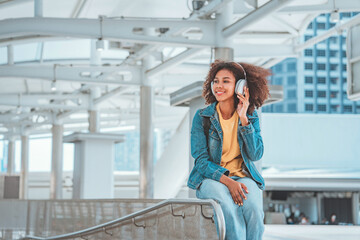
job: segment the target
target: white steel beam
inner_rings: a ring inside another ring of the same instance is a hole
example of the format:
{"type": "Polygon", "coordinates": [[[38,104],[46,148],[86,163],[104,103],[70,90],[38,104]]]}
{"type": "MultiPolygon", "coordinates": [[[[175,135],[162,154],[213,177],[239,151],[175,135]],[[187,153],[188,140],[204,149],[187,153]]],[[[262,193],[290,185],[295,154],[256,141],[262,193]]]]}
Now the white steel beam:
{"type": "Polygon", "coordinates": [[[239,33],[240,33],[253,24],[259,21],[265,17],[278,10],[293,1],[294,0],[272,0],[270,1],[259,8],[251,12],[231,25],[229,26],[224,28],[222,33],[224,37],[231,37],[239,33]]]}
{"type": "Polygon", "coordinates": [[[67,65],[45,66],[34,65],[32,66],[0,66],[0,78],[5,77],[33,78],[36,79],[54,80],[77,82],[81,83],[104,84],[133,85],[140,85],[141,71],[140,67],[123,65],[125,66],[79,66],[67,65]],[[108,73],[112,73],[111,76],[104,78],[108,73]]]}
{"type": "Polygon", "coordinates": [[[189,59],[200,53],[200,52],[204,50],[205,49],[199,48],[192,48],[194,49],[189,49],[173,57],[158,65],[153,68],[146,71],[146,75],[150,78],[162,73],[168,70],[172,67],[176,66],[189,59]]]}
{"type": "MultiPolygon", "coordinates": [[[[279,10],[278,13],[285,14],[290,14],[295,13],[304,14],[317,13],[319,14],[332,12],[334,9],[334,7],[340,11],[338,12],[356,12],[360,11],[359,1],[355,0],[334,0],[335,3],[331,0],[326,1],[322,0],[316,0],[312,1],[312,4],[302,4],[301,0],[296,1],[297,5],[289,6],[285,7],[279,10]]],[[[234,14],[242,14],[240,15],[251,13],[252,9],[242,7],[242,5],[238,4],[234,4],[234,14]]]]}
{"type": "Polygon", "coordinates": [[[130,88],[126,87],[125,88],[123,87],[119,87],[115,89],[114,89],[111,91],[103,95],[98,98],[94,99],[94,103],[92,104],[97,105],[101,103],[101,102],[105,101],[110,98],[116,95],[121,94],[125,92],[129,91],[130,88]]]}
{"type": "Polygon", "coordinates": [[[272,16],[272,19],[279,25],[287,31],[294,36],[299,36],[299,30],[294,27],[288,23],[276,16],[272,16]]]}
{"type": "Polygon", "coordinates": [[[42,95],[32,94],[27,95],[13,94],[2,94],[0,97],[0,105],[27,107],[40,107],[43,109],[54,109],[73,110],[77,109],[78,110],[84,109],[88,109],[89,105],[88,96],[87,94],[67,95],[56,95],[46,94],[42,95]],[[81,104],[77,106],[76,105],[58,104],[51,103],[55,100],[60,100],[65,101],[73,99],[74,101],[81,100],[81,104]]]}
{"type": "Polygon", "coordinates": [[[99,19],[76,19],[54,18],[21,18],[17,19],[7,19],[0,21],[0,41],[7,38],[23,36],[44,35],[49,36],[62,36],[78,38],[95,39],[102,38],[108,40],[112,40],[116,41],[123,40],[130,42],[135,42],[145,44],[162,44],[192,47],[203,47],[215,45],[213,38],[214,34],[215,21],[208,20],[192,21],[183,19],[173,20],[145,19],[111,19],[107,18],[99,19]],[[185,29],[192,29],[196,28],[202,30],[203,36],[201,40],[188,39],[184,36],[157,36],[159,35],[151,36],[143,35],[135,33],[135,29],[145,29],[148,28],[168,28],[172,31],[182,31],[185,29]]]}

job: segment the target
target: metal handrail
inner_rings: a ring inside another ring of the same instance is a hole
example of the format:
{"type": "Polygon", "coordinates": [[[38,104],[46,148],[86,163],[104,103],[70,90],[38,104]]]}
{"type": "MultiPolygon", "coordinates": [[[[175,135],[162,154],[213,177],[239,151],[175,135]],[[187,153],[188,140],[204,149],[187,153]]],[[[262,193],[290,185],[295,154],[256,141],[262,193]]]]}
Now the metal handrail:
{"type": "MultiPolygon", "coordinates": [[[[224,217],[220,204],[215,201],[211,199],[202,200],[192,199],[167,199],[155,205],[133,213],[123,217],[101,224],[75,232],[60,235],[49,237],[25,236],[22,240],[31,240],[29,239],[38,240],[53,240],[75,238],[80,237],[80,238],[94,234],[100,232],[104,232],[107,234],[111,234],[107,232],[109,227],[113,228],[118,224],[130,220],[134,222],[136,217],[140,216],[153,211],[161,208],[168,205],[175,204],[181,204],[202,205],[200,206],[207,205],[212,206],[215,212],[217,222],[217,226],[220,240],[225,239],[225,233],[226,229],[224,217]]],[[[203,215],[203,212],[202,215],[205,218],[209,218],[203,215]]],[[[183,214],[183,219],[185,216],[183,214]]]]}

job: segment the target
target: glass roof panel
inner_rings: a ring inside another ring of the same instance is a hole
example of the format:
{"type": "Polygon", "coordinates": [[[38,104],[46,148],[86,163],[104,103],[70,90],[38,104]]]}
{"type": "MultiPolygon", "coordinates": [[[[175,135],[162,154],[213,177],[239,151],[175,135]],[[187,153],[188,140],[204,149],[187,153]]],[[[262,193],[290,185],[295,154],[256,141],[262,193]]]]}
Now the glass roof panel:
{"type": "Polygon", "coordinates": [[[44,46],[44,59],[84,59],[84,58],[88,59],[90,58],[91,42],[89,39],[73,39],[69,41],[66,40],[62,41],[56,41],[46,42],[44,46]]]}
{"type": "Polygon", "coordinates": [[[14,48],[14,62],[32,61],[36,60],[37,51],[39,43],[28,43],[26,44],[14,45],[13,50],[14,48]]]}

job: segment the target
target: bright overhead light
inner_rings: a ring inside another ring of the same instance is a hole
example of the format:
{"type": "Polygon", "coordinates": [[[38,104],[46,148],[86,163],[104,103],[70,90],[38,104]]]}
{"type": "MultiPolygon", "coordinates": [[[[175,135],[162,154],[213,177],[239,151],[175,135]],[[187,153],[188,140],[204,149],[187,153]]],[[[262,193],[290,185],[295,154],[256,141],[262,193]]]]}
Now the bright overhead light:
{"type": "Polygon", "coordinates": [[[51,83],[51,88],[50,88],[52,92],[56,91],[56,80],[53,80],[51,83]]]}
{"type": "Polygon", "coordinates": [[[333,22],[339,22],[340,18],[340,14],[339,14],[338,10],[334,10],[330,15],[330,21],[333,22]]]}
{"type": "Polygon", "coordinates": [[[99,38],[96,42],[96,47],[97,51],[103,51],[104,49],[104,40],[101,38],[99,38]]]}

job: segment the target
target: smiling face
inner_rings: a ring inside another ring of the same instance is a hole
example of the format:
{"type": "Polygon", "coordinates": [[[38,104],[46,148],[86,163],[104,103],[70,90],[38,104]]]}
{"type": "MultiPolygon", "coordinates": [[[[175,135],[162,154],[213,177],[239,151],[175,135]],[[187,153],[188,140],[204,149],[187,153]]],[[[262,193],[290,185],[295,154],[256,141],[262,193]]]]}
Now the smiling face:
{"type": "Polygon", "coordinates": [[[232,72],[226,69],[221,69],[223,70],[218,71],[213,81],[213,89],[215,93],[216,100],[219,102],[228,101],[234,101],[235,82],[236,82],[235,78],[232,72]]]}

